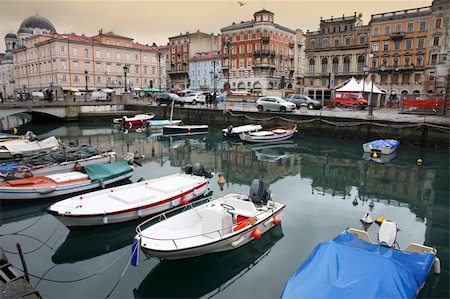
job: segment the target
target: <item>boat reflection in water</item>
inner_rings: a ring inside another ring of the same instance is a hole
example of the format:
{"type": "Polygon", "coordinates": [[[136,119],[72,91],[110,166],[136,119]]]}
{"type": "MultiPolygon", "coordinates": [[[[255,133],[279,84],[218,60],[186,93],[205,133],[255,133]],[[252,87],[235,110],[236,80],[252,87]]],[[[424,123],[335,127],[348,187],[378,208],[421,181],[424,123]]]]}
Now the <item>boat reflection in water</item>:
{"type": "Polygon", "coordinates": [[[103,226],[87,230],[80,230],[70,231],[65,240],[58,248],[52,257],[52,262],[56,264],[73,263],[85,260],[115,251],[131,244],[131,242],[135,234],[134,228],[143,220],[139,219],[137,220],[120,224],[103,226]]]}
{"type": "Polygon", "coordinates": [[[293,141],[289,140],[290,141],[280,141],[275,143],[271,143],[256,145],[251,147],[252,151],[254,152],[256,156],[259,161],[275,162],[279,160],[293,155],[292,149],[293,149],[297,146],[293,141]],[[288,149],[291,149],[290,153],[288,149]]]}
{"type": "Polygon", "coordinates": [[[138,289],[133,289],[134,297],[137,298],[198,298],[212,292],[219,293],[233,283],[234,281],[242,276],[266,256],[270,253],[271,247],[279,240],[283,237],[282,225],[277,225],[258,240],[255,240],[235,250],[207,255],[195,258],[191,258],[179,260],[163,260],[157,265],[153,269],[141,283],[138,289]]]}
{"type": "Polygon", "coordinates": [[[383,164],[388,163],[395,159],[397,156],[397,151],[395,151],[390,154],[376,154],[375,158],[373,155],[373,153],[364,153],[361,158],[367,161],[373,161],[377,163],[383,164]]]}
{"type": "Polygon", "coordinates": [[[53,201],[42,200],[44,201],[32,202],[24,204],[5,203],[1,203],[0,206],[1,213],[0,214],[0,225],[3,225],[7,223],[19,221],[29,219],[33,217],[38,216],[47,215],[46,210],[53,201]]]}

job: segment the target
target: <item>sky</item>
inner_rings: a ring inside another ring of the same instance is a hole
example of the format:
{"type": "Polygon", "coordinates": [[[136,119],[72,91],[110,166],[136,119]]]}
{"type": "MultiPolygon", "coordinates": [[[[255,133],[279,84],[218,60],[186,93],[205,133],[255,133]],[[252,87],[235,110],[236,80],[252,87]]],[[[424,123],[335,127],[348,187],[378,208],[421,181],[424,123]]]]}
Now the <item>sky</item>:
{"type": "Polygon", "coordinates": [[[348,1],[334,0],[273,0],[269,1],[241,0],[242,6],[236,1],[226,0],[191,1],[185,0],[172,1],[138,0],[134,1],[102,0],[52,0],[48,1],[30,0],[0,0],[0,53],[5,51],[4,36],[10,32],[17,33],[21,23],[25,18],[37,14],[48,19],[55,27],[58,33],[67,33],[71,32],[93,36],[101,29],[132,38],[138,43],[163,45],[167,44],[168,38],[182,33],[198,31],[216,34],[220,33],[220,29],[229,25],[252,19],[253,13],[264,8],[274,13],[275,23],[293,29],[301,29],[305,32],[317,30],[320,22],[320,17],[325,18],[347,16],[361,13],[364,24],[369,22],[371,14],[421,7],[430,6],[432,1],[396,0],[352,0],[348,1]]]}

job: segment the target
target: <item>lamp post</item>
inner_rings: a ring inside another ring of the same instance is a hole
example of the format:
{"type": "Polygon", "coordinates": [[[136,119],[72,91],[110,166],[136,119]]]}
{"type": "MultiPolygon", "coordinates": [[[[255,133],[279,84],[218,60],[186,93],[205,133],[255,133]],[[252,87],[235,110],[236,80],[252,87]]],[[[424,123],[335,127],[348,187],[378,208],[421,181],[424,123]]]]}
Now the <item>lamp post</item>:
{"type": "Polygon", "coordinates": [[[161,53],[158,49],[158,56],[159,72],[159,90],[161,93],[161,83],[162,79],[161,78],[162,74],[161,65],[161,53]]]}
{"type": "Polygon", "coordinates": [[[396,72],[400,71],[399,70],[398,66],[394,65],[393,66],[391,71],[390,86],[389,98],[389,102],[392,106],[393,94],[392,95],[393,88],[393,77],[394,71],[396,72]]]}
{"type": "Polygon", "coordinates": [[[126,78],[128,70],[128,66],[126,65],[123,66],[124,74],[124,78],[125,92],[128,92],[127,85],[127,80],[126,78]]]}
{"type": "MultiPolygon", "coordinates": [[[[382,73],[386,71],[386,65],[384,64],[383,63],[380,67],[380,72],[382,72],[382,73]]],[[[385,102],[386,104],[386,99],[384,100],[385,102]]]]}
{"type": "Polygon", "coordinates": [[[225,43],[226,48],[227,46],[228,61],[228,65],[227,82],[228,90],[231,90],[230,81],[230,64],[231,60],[230,53],[231,43],[229,39],[227,39],[225,43]]]}
{"type": "Polygon", "coordinates": [[[213,71],[211,73],[213,81],[213,92],[215,95],[216,91],[216,84],[217,80],[216,69],[216,60],[214,57],[213,64],[213,71]]]}
{"type": "Polygon", "coordinates": [[[88,70],[86,70],[84,71],[85,75],[85,103],[87,100],[88,84],[88,74],[89,74],[88,70]]]}

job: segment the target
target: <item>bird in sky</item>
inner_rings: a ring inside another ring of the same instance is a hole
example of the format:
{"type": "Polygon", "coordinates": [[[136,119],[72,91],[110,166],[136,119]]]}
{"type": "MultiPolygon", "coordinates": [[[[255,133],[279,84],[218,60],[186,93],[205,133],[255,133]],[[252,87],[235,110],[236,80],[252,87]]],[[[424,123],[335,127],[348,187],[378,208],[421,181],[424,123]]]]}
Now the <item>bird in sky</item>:
{"type": "Polygon", "coordinates": [[[241,6],[242,6],[246,4],[247,3],[241,2],[236,2],[241,6]]]}

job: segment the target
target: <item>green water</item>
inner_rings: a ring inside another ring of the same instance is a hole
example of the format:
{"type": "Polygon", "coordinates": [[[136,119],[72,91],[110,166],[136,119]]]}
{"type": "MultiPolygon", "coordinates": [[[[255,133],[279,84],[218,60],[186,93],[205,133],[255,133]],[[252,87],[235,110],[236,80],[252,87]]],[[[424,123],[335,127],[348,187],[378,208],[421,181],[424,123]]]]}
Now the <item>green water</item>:
{"type": "MultiPolygon", "coordinates": [[[[210,128],[210,134],[187,137],[173,137],[147,136],[143,133],[131,132],[126,134],[108,125],[74,124],[55,128],[35,125],[32,130],[41,136],[56,135],[66,144],[70,141],[115,150],[120,158],[128,152],[136,151],[145,156],[142,167],[137,167],[131,181],[136,181],[141,178],[154,178],[179,172],[183,165],[201,162],[207,170],[224,171],[226,182],[222,189],[217,183],[217,174],[210,180],[214,198],[230,193],[249,193],[249,185],[254,178],[260,178],[270,186],[274,199],[287,205],[280,225],[259,240],[233,251],[180,261],[162,261],[141,257],[139,268],[127,267],[129,260],[136,222],[101,228],[70,232],[54,217],[45,212],[51,201],[34,204],[1,205],[0,243],[11,263],[21,268],[15,244],[19,241],[24,252],[32,283],[44,298],[105,298],[114,287],[110,298],[187,297],[248,298],[279,298],[287,279],[309,255],[317,244],[335,237],[347,227],[361,228],[359,220],[369,210],[374,219],[382,215],[397,222],[401,230],[397,240],[401,249],[411,242],[422,243],[437,247],[443,273],[430,277],[419,295],[420,298],[449,298],[449,152],[400,145],[396,157],[384,164],[364,160],[360,142],[298,136],[277,146],[248,145],[223,139],[219,132],[221,128],[210,128]],[[419,157],[425,162],[419,167],[416,161],[419,157]]],[[[376,224],[368,230],[376,241],[376,224]]]]}

